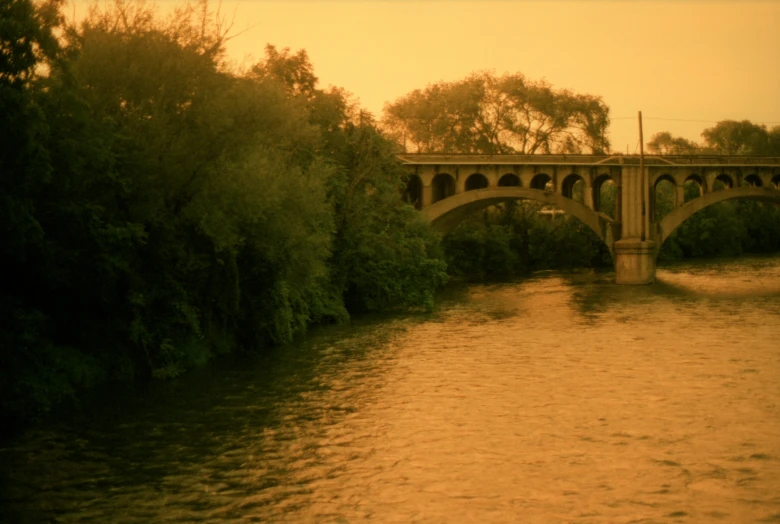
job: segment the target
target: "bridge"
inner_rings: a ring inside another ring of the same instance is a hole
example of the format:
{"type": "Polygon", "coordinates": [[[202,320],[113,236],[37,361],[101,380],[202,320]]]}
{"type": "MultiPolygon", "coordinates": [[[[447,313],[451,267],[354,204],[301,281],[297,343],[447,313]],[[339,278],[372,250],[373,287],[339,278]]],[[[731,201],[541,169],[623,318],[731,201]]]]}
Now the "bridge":
{"type": "Polygon", "coordinates": [[[405,154],[399,156],[411,176],[408,191],[412,200],[438,232],[445,234],[471,213],[503,201],[529,199],[555,206],[577,218],[594,231],[610,250],[615,264],[616,282],[622,284],[642,284],[654,281],[657,254],[660,247],[673,231],[696,212],[721,201],[740,198],[766,201],[780,204],[780,157],[748,157],[716,155],[655,156],[623,155],[607,156],[585,155],[473,155],[405,154]],[[657,185],[668,180],[674,187],[674,209],[664,217],[654,217],[657,185]],[[612,208],[608,211],[602,203],[604,184],[614,184],[616,191],[612,208]],[[692,182],[697,186],[699,196],[686,201],[684,187],[692,182]]]}

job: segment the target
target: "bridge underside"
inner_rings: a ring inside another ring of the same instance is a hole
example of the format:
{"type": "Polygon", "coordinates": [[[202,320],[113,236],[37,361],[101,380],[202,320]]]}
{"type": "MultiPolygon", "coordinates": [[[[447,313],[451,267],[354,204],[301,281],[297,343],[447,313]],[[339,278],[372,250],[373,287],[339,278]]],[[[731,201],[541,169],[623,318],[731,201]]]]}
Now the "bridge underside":
{"type": "Polygon", "coordinates": [[[434,229],[445,235],[461,222],[470,214],[501,202],[522,199],[528,199],[555,206],[577,218],[590,228],[611,249],[614,221],[606,215],[598,213],[581,203],[558,194],[537,189],[514,187],[496,187],[469,191],[452,196],[435,203],[423,209],[422,213],[431,223],[434,229]]]}

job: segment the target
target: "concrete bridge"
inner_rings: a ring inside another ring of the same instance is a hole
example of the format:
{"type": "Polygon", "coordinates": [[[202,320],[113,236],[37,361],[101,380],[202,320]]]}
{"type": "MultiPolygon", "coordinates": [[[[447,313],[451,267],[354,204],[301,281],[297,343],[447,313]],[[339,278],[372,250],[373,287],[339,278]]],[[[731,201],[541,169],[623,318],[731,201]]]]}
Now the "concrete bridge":
{"type": "Polygon", "coordinates": [[[529,199],[556,206],[586,224],[607,244],[614,258],[617,284],[639,284],[653,282],[658,249],[676,228],[698,211],[718,202],[741,198],[780,203],[780,157],[748,157],[713,155],[660,156],[530,155],[461,155],[405,154],[399,156],[411,174],[408,195],[436,230],[445,234],[471,213],[502,201],[529,199]],[[674,209],[661,219],[654,217],[656,188],[663,180],[674,185],[674,209]],[[614,184],[616,189],[613,208],[607,211],[602,202],[604,184],[614,184]],[[684,187],[692,183],[698,186],[698,197],[686,201],[684,187]]]}

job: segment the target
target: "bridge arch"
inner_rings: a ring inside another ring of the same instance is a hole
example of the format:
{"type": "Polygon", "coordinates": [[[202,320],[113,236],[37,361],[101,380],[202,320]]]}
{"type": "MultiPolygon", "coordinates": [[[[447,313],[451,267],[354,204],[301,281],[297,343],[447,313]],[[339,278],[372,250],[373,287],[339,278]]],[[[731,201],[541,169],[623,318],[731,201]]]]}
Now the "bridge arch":
{"type": "Polygon", "coordinates": [[[568,175],[563,179],[562,186],[562,192],[563,196],[572,199],[582,202],[584,202],[584,189],[585,181],[582,176],[574,173],[568,175]],[[583,186],[582,190],[582,199],[575,199],[574,195],[575,193],[575,185],[579,183],[583,186]]]}
{"type": "Polygon", "coordinates": [[[487,188],[489,185],[488,179],[484,175],[480,173],[473,173],[466,179],[465,184],[465,190],[468,191],[479,189],[487,188]]]}
{"type": "Polygon", "coordinates": [[[538,173],[532,178],[530,186],[531,188],[541,190],[552,191],[552,177],[545,173],[538,173]]]}
{"type": "Polygon", "coordinates": [[[775,188],[776,189],[780,189],[780,174],[776,174],[772,179],[772,183],[775,188]]]}
{"type": "Polygon", "coordinates": [[[437,202],[455,194],[455,180],[453,176],[448,173],[439,173],[434,176],[432,180],[432,202],[437,202]]]}
{"type": "Polygon", "coordinates": [[[657,190],[659,184],[665,181],[670,182],[673,186],[677,185],[676,179],[672,175],[668,174],[663,174],[655,178],[653,185],[653,191],[657,190]]]}
{"type": "Polygon", "coordinates": [[[498,182],[498,186],[507,187],[518,187],[522,185],[520,178],[516,174],[512,173],[507,173],[500,177],[498,182]]]}
{"type": "Polygon", "coordinates": [[[599,213],[610,214],[614,217],[620,217],[620,207],[619,203],[620,195],[617,182],[610,174],[604,173],[594,179],[592,188],[594,209],[599,213]],[[613,197],[610,202],[606,201],[610,193],[606,191],[608,187],[612,187],[613,197]]]}
{"type": "Polygon", "coordinates": [[[494,187],[464,192],[438,202],[423,209],[422,214],[431,224],[433,228],[442,234],[446,234],[472,213],[504,201],[523,199],[529,199],[556,206],[568,214],[575,217],[593,230],[597,235],[608,247],[612,251],[611,241],[613,220],[604,214],[598,213],[581,203],[553,192],[532,188],[516,187],[494,187]]]}
{"type": "Polygon", "coordinates": [[[657,220],[663,215],[668,214],[669,211],[674,208],[677,203],[675,193],[677,181],[672,175],[667,173],[656,177],[653,182],[652,189],[650,193],[650,199],[649,208],[652,219],[657,220]],[[664,186],[668,187],[667,194],[664,195],[664,186]]]}
{"type": "Polygon", "coordinates": [[[729,175],[725,173],[721,173],[714,178],[712,190],[716,191],[720,189],[716,186],[718,182],[722,184],[725,188],[731,189],[735,187],[734,180],[729,175]]]}
{"type": "Polygon", "coordinates": [[[700,198],[707,193],[705,178],[696,173],[694,173],[687,176],[684,181],[684,188],[690,184],[694,184],[698,189],[698,195],[689,198],[687,190],[685,192],[685,196],[686,202],[689,201],[700,198]]]}
{"type": "Polygon", "coordinates": [[[750,174],[743,178],[743,185],[750,187],[762,187],[763,183],[759,175],[754,173],[755,174],[750,174]]]}
{"type": "Polygon", "coordinates": [[[735,199],[749,199],[780,204],[780,192],[772,188],[754,187],[740,187],[725,191],[712,192],[689,201],[671,212],[656,224],[655,236],[658,249],[679,226],[697,212],[719,202],[735,199]]]}
{"type": "Polygon", "coordinates": [[[651,171],[650,182],[650,187],[654,189],[661,180],[666,180],[670,181],[674,185],[680,185],[684,182],[680,175],[671,171],[663,170],[659,169],[651,171]]]}

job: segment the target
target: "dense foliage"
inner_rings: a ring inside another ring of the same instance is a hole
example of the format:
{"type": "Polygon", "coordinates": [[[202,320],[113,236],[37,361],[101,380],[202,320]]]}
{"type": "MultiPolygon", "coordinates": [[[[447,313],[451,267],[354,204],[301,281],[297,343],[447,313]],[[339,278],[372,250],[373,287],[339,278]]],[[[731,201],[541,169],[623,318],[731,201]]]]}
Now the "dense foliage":
{"type": "Polygon", "coordinates": [[[780,156],[780,125],[769,128],[762,124],[755,124],[746,120],[742,121],[724,120],[711,127],[704,130],[701,134],[704,140],[702,144],[680,137],[676,137],[668,132],[660,132],[653,135],[647,145],[649,153],[667,155],[694,154],[707,154],[707,153],[756,156],[780,156]]]}
{"type": "Polygon", "coordinates": [[[533,271],[545,269],[568,269],[588,267],[610,267],[612,260],[607,245],[588,227],[574,217],[549,209],[544,209],[540,203],[524,200],[493,206],[463,222],[445,237],[444,242],[449,270],[455,278],[473,281],[504,281],[526,276],[533,271]]]}
{"type": "Polygon", "coordinates": [[[694,215],[673,232],[661,248],[659,260],[672,260],[691,257],[735,256],[747,253],[752,254],[767,254],[780,252],[780,208],[772,204],[748,200],[738,200],[719,203],[704,209],[694,215]]]}
{"type": "MultiPolygon", "coordinates": [[[[673,232],[660,248],[659,261],[667,261],[695,257],[737,256],[744,253],[755,254],[768,254],[780,251],[780,207],[766,202],[747,200],[733,200],[718,203],[698,211],[673,232]]],[[[662,183],[657,187],[656,200],[656,216],[661,218],[673,209],[674,189],[670,183],[662,183]]],[[[699,191],[694,182],[685,185],[685,201],[699,197],[699,191]]],[[[716,184],[715,190],[724,189],[716,184]]]]}
{"type": "Polygon", "coordinates": [[[3,1],[0,22],[0,179],[2,254],[8,273],[0,292],[0,349],[3,359],[0,389],[3,416],[33,418],[94,382],[143,376],[172,377],[218,353],[285,343],[312,323],[344,320],[352,312],[403,306],[430,307],[434,290],[447,278],[438,240],[400,196],[404,178],[394,144],[338,89],[320,90],[306,54],[267,47],[265,59],[246,72],[231,71],[223,64],[224,29],[209,23],[206,3],[184,7],[163,21],[139,3],[117,1],[109,10],[93,10],[81,27],[64,26],[57,1],[36,5],[29,0],[3,1]]]}
{"type": "MultiPolygon", "coordinates": [[[[515,75],[475,74],[460,82],[435,84],[388,105],[381,127],[339,88],[321,89],[306,53],[266,46],[264,59],[245,71],[231,70],[224,62],[225,27],[211,23],[207,2],[185,6],[163,21],[141,3],[119,0],[105,10],[95,8],[78,28],[65,25],[60,14],[63,0],[1,0],[0,7],[0,249],[7,273],[0,291],[0,421],[35,418],[95,383],[139,377],[174,377],[220,353],[256,350],[288,342],[312,324],[343,321],[353,313],[399,307],[432,307],[434,291],[451,276],[475,280],[509,279],[539,269],[611,265],[608,250],[595,234],[574,218],[551,214],[533,202],[505,203],[473,216],[441,241],[401,197],[406,175],[396,156],[403,141],[419,152],[494,153],[605,152],[609,111],[600,98],[561,90],[515,75]]],[[[727,202],[703,210],[679,228],[662,249],[663,258],[776,251],[780,246],[780,211],[757,202],[727,202]]],[[[777,154],[779,129],[724,121],[704,133],[707,150],[744,154],[777,154]]],[[[658,152],[675,153],[694,144],[668,135],[654,138],[658,152]]],[[[601,200],[609,214],[615,198],[606,184],[601,200]]]]}
{"type": "Polygon", "coordinates": [[[567,90],[554,89],[547,82],[529,80],[519,73],[498,76],[483,71],[456,82],[442,82],[430,85],[423,90],[416,90],[385,106],[384,126],[414,152],[423,153],[531,154],[538,153],[602,153],[610,148],[605,135],[609,122],[609,110],[600,97],[573,93],[567,90]]]}

